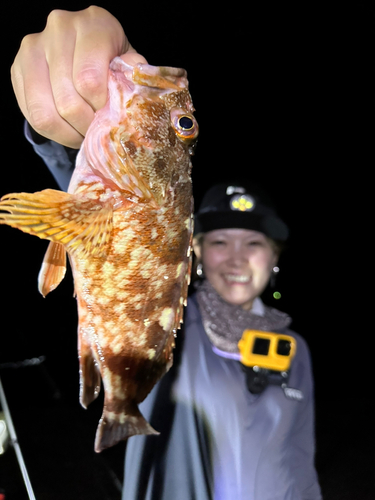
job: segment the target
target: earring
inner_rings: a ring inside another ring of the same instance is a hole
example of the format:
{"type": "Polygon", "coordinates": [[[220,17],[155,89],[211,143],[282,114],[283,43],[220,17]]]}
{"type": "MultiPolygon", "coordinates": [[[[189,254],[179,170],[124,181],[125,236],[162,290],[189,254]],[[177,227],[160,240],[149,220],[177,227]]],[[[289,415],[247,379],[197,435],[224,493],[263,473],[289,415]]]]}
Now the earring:
{"type": "Polygon", "coordinates": [[[272,270],[272,272],[270,282],[271,289],[273,289],[274,291],[272,293],[273,298],[277,300],[281,298],[281,294],[279,291],[274,290],[275,289],[276,283],[276,279],[280,270],[281,269],[277,266],[274,266],[272,270]]]}
{"type": "Polygon", "coordinates": [[[203,273],[203,266],[201,262],[200,261],[197,265],[196,270],[196,274],[200,277],[202,277],[203,273]]]}

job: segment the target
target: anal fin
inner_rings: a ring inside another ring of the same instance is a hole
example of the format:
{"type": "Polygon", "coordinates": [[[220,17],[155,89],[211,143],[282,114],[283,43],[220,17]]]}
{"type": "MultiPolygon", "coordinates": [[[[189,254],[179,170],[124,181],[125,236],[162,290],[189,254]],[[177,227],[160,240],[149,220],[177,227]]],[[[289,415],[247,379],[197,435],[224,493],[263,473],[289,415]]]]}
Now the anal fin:
{"type": "Polygon", "coordinates": [[[44,297],[58,286],[64,277],[66,272],[66,252],[64,247],[62,244],[54,242],[50,242],[47,249],[38,277],[38,287],[39,291],[44,297]]]}

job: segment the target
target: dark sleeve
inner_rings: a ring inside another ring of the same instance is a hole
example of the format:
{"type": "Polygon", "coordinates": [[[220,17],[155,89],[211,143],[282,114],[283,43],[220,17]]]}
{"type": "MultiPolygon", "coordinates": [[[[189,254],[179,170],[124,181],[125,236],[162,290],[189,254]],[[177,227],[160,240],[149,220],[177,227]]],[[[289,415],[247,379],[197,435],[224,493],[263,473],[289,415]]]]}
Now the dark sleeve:
{"type": "Polygon", "coordinates": [[[62,190],[67,191],[68,187],[74,168],[78,150],[68,148],[62,145],[44,138],[32,130],[32,129],[26,121],[25,123],[24,130],[25,136],[31,144],[36,152],[42,159],[54,177],[59,186],[62,190]]]}

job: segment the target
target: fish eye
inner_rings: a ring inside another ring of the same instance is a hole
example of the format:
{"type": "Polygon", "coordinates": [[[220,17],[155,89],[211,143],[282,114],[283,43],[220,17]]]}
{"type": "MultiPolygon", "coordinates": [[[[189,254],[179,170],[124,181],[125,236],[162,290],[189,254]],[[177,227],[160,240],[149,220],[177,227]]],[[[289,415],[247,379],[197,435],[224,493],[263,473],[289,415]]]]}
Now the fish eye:
{"type": "Polygon", "coordinates": [[[194,123],[192,119],[188,116],[181,116],[178,121],[178,123],[181,128],[182,129],[186,131],[190,130],[194,127],[194,123]]]}
{"type": "Polygon", "coordinates": [[[177,108],[171,109],[171,121],[175,132],[179,139],[186,143],[190,143],[196,139],[198,135],[198,125],[196,120],[194,116],[184,110],[177,108]]]}

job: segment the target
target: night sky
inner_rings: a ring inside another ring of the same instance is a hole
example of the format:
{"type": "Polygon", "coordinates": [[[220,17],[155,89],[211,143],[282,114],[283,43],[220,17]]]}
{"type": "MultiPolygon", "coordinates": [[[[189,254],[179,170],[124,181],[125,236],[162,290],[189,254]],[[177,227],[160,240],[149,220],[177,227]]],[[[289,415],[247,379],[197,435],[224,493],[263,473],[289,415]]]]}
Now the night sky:
{"type": "MultiPolygon", "coordinates": [[[[137,2],[127,8],[122,1],[101,3],[121,21],[132,44],[152,64],[184,67],[187,71],[200,130],[199,142],[193,162],[193,186],[197,206],[204,191],[215,182],[236,176],[259,183],[273,196],[292,232],[288,247],[281,259],[278,286],[283,298],[271,304],[289,313],[294,320],[292,327],[306,338],[311,350],[315,377],[318,422],[325,440],[349,408],[352,416],[342,436],[336,435],[336,442],[343,441],[360,427],[370,434],[372,416],[361,415],[361,404],[374,394],[372,370],[369,366],[374,330],[368,311],[372,311],[373,257],[370,253],[373,222],[370,218],[374,139],[374,10],[368,2],[355,1],[355,9],[342,2],[337,8],[314,2],[275,3],[257,2],[258,8],[242,2],[228,2],[228,8],[206,9],[203,3],[137,2]]],[[[1,310],[0,363],[45,355],[54,380],[73,398],[78,398],[76,339],[76,309],[70,272],[57,290],[44,299],[38,294],[36,280],[47,243],[7,227],[0,227],[0,252],[2,295],[1,310]]],[[[57,7],[75,11],[85,7],[88,3],[63,1],[58,4],[46,3],[36,11],[31,2],[23,7],[7,5],[2,23],[12,25],[11,31],[2,32],[2,134],[4,152],[0,182],[0,194],[23,191],[31,192],[56,186],[52,177],[23,137],[23,120],[10,86],[9,69],[23,35],[43,30],[48,12],[57,7]]]]}

